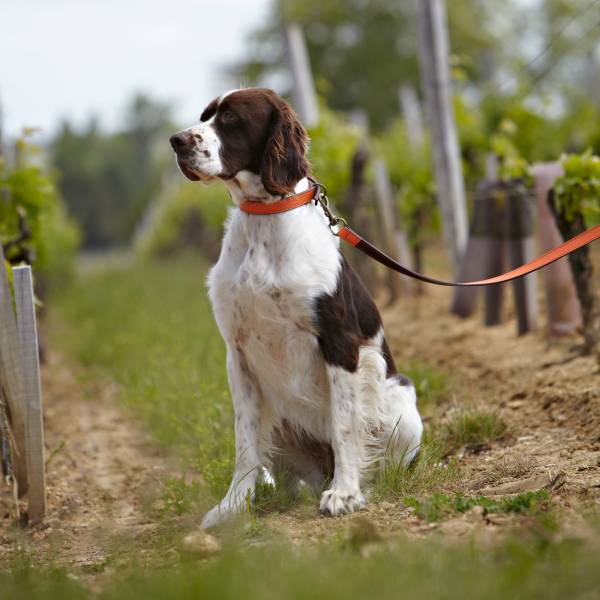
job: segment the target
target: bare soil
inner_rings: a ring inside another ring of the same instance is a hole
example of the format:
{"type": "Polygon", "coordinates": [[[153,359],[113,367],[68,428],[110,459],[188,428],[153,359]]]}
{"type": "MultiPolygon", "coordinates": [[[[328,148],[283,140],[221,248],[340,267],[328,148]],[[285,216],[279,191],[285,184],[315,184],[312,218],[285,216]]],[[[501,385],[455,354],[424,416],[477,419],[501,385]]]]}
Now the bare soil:
{"type": "MultiPolygon", "coordinates": [[[[514,320],[485,329],[477,318],[462,320],[448,314],[450,291],[428,287],[425,297],[405,299],[384,312],[387,335],[399,365],[418,359],[450,373],[454,391],[436,411],[436,418],[445,419],[467,402],[498,410],[509,426],[509,434],[474,453],[460,453],[462,479],[456,489],[468,494],[504,494],[543,488],[550,489],[554,503],[561,508],[565,527],[586,533],[581,515],[585,508],[600,503],[600,374],[593,358],[580,355],[581,337],[551,340],[541,331],[518,337],[514,320]],[[498,464],[518,458],[527,468],[498,475],[498,464]]],[[[48,516],[44,524],[23,530],[13,526],[9,493],[0,496],[0,561],[14,555],[20,546],[40,556],[93,573],[114,558],[115,540],[134,540],[141,554],[150,553],[161,526],[155,511],[146,510],[167,474],[177,473],[177,463],[149,441],[134,418],[116,404],[116,386],[79,380],[55,355],[43,369],[48,475],[48,516]]],[[[439,524],[426,524],[400,503],[383,502],[369,506],[366,512],[339,519],[319,519],[315,506],[302,505],[282,514],[273,514],[261,520],[260,540],[270,535],[286,536],[294,543],[305,543],[333,536],[342,527],[368,519],[385,537],[401,531],[418,537],[437,530],[453,538],[475,532],[491,537],[521,523],[520,518],[472,511],[439,524]]]]}
{"type": "Polygon", "coordinates": [[[47,516],[44,523],[27,528],[15,527],[12,500],[9,493],[0,496],[1,525],[0,530],[0,563],[20,550],[43,560],[49,557],[56,564],[69,565],[91,573],[101,569],[113,558],[117,542],[150,539],[157,528],[144,506],[153,501],[162,481],[173,468],[173,461],[151,443],[134,417],[118,406],[114,399],[119,389],[113,384],[82,381],[54,354],[42,369],[47,470],[47,516]]]}

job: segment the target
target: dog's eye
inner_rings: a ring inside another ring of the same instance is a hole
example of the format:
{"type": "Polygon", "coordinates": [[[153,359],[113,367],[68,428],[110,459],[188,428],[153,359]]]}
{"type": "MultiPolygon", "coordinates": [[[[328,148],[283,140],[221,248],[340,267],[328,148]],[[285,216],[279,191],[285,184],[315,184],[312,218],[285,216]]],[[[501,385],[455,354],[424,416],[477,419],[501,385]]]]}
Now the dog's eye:
{"type": "Polygon", "coordinates": [[[226,123],[235,121],[238,117],[232,111],[228,110],[224,111],[220,114],[221,121],[226,122],[226,123]]]}

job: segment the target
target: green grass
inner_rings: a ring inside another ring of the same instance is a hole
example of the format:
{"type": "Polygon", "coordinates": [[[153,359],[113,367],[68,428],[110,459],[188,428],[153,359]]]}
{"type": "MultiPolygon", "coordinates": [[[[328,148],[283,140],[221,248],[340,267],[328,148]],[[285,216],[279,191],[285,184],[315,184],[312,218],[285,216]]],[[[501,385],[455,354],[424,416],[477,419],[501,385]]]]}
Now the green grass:
{"type": "Polygon", "coordinates": [[[439,435],[445,446],[445,455],[452,454],[462,448],[467,450],[476,451],[505,435],[508,430],[507,424],[497,412],[483,408],[467,409],[463,409],[439,429],[439,435]]]}
{"type": "Polygon", "coordinates": [[[233,446],[232,413],[225,368],[225,349],[213,318],[204,283],[207,268],[201,259],[185,260],[151,263],[141,262],[118,267],[114,265],[92,270],[53,299],[50,320],[53,325],[50,332],[51,342],[88,368],[87,377],[114,380],[121,386],[121,399],[143,417],[148,428],[159,442],[181,454],[199,470],[213,496],[224,493],[233,467],[233,446]]]}
{"type": "Polygon", "coordinates": [[[417,516],[430,522],[436,522],[455,515],[465,513],[477,506],[484,508],[484,514],[502,513],[523,514],[536,514],[549,508],[550,494],[546,489],[497,498],[490,498],[485,496],[467,497],[459,493],[451,495],[437,492],[425,498],[408,497],[404,499],[404,504],[414,508],[417,516]]]}
{"type": "Polygon", "coordinates": [[[373,483],[373,490],[375,498],[397,500],[409,495],[426,493],[436,489],[446,489],[452,486],[458,480],[459,474],[458,465],[454,459],[446,459],[444,447],[434,441],[426,435],[421,446],[419,453],[411,465],[406,466],[399,462],[389,460],[375,473],[373,483]]]}
{"type": "MultiPolygon", "coordinates": [[[[105,600],[125,600],[141,598],[149,600],[220,598],[300,599],[409,599],[467,598],[492,600],[510,598],[535,599],[594,598],[600,585],[599,554],[595,548],[564,536],[557,536],[553,530],[539,522],[506,540],[494,545],[469,540],[465,542],[450,542],[434,538],[425,540],[400,538],[390,543],[377,542],[379,535],[370,535],[365,538],[326,544],[316,547],[292,548],[283,545],[228,551],[217,560],[199,561],[184,558],[175,566],[156,566],[151,569],[136,566],[125,569],[103,585],[95,597],[105,600]]],[[[25,562],[15,562],[9,572],[0,577],[0,598],[54,599],[71,600],[91,597],[81,582],[72,580],[62,570],[33,568],[25,562]]]]}

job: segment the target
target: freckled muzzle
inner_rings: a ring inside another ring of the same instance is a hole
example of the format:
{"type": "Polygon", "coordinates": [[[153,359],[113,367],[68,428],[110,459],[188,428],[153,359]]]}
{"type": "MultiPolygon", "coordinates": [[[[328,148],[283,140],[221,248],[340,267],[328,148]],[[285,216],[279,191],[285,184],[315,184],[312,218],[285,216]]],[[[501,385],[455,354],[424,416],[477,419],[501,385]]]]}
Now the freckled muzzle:
{"type": "Polygon", "coordinates": [[[177,157],[177,163],[183,174],[189,179],[193,181],[200,181],[209,182],[219,175],[218,171],[220,166],[209,149],[210,145],[207,140],[196,127],[179,131],[168,138],[177,157]]]}

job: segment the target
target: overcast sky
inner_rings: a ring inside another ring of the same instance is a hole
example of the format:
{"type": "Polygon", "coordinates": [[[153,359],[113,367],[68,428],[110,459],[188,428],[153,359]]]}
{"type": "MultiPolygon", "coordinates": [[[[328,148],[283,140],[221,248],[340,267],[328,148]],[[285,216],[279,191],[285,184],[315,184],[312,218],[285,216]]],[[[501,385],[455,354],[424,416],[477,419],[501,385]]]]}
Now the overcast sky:
{"type": "Polygon", "coordinates": [[[175,118],[184,125],[197,119],[205,103],[230,85],[223,77],[223,66],[243,56],[246,35],[267,16],[270,0],[0,0],[0,103],[3,113],[3,126],[6,135],[13,136],[24,126],[40,126],[48,136],[65,117],[81,125],[94,113],[105,127],[114,128],[120,124],[125,104],[134,93],[140,91],[173,103],[175,118]]]}

